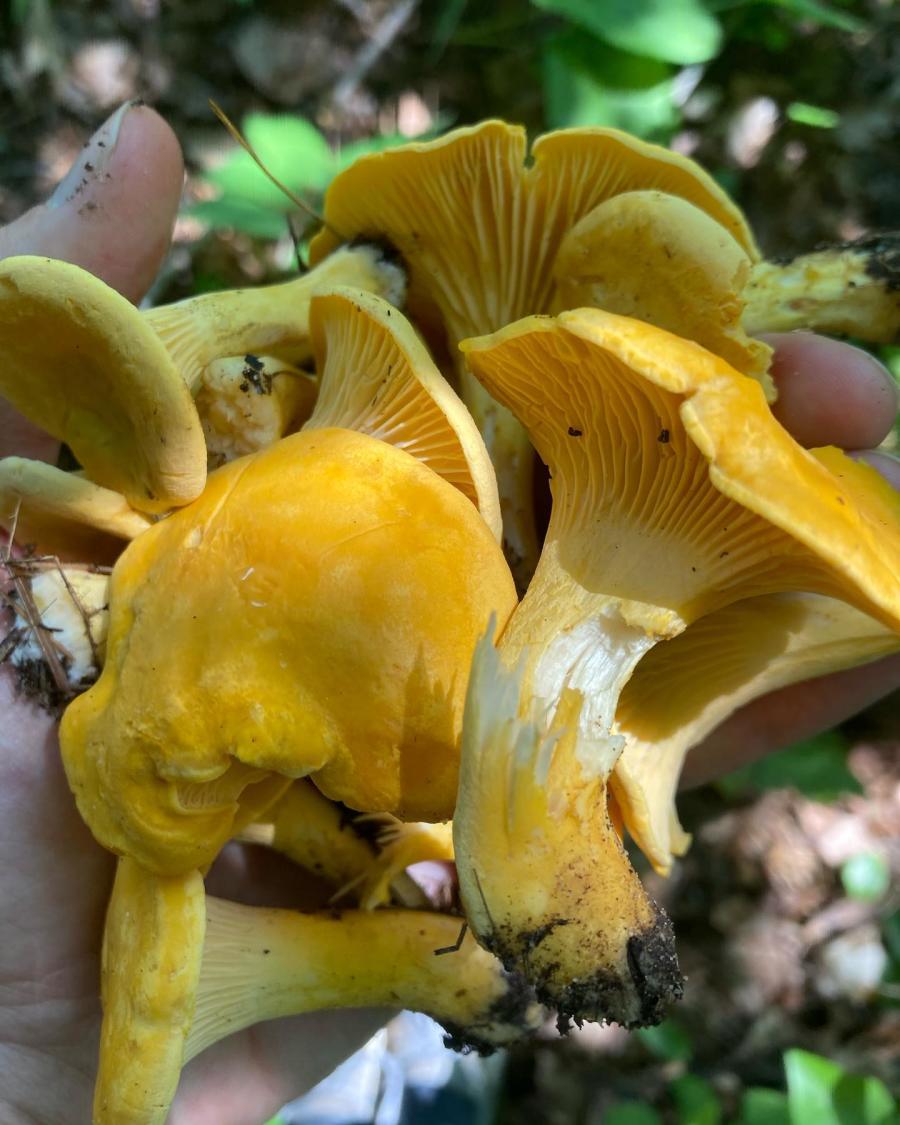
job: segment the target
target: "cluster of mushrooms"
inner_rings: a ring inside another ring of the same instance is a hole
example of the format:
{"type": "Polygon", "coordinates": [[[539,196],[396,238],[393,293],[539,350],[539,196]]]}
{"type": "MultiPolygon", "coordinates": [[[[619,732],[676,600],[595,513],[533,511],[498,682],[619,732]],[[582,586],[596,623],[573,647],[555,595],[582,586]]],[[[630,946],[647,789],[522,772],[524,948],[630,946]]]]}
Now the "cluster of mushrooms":
{"type": "Polygon", "coordinates": [[[833,448],[803,450],[773,418],[768,347],[750,334],[799,324],[885,340],[900,323],[896,290],[877,276],[869,249],[778,265],[762,261],[741,212],[692,162],[608,128],[571,129],[539,138],[528,158],[522,129],[492,121],[361,159],[332,182],[307,274],[274,287],[210,294],[142,313],[74,265],[23,256],[0,263],[0,392],[75,454],[77,472],[12,457],[0,462],[0,516],[17,543],[33,545],[18,571],[17,620],[6,655],[29,677],[43,663],[67,696],[60,734],[64,766],[80,812],[97,840],[120,857],[106,923],[102,971],[103,1026],[94,1123],[163,1124],[185,1062],[225,1035],[263,1019],[327,1007],[375,1004],[419,1008],[443,1022],[453,1043],[487,1050],[530,1033],[547,1018],[653,1024],[682,990],[671,924],[641,885],[623,842],[627,836],[661,874],[689,846],[673,802],[684,754],[737,706],[781,686],[900,650],[900,497],[871,469],[833,448]],[[241,906],[205,894],[204,875],[231,839],[261,842],[332,883],[355,907],[312,914],[241,906]],[[404,870],[421,859],[456,859],[463,915],[425,902],[404,870]],[[535,454],[550,472],[547,508],[535,454]]]}

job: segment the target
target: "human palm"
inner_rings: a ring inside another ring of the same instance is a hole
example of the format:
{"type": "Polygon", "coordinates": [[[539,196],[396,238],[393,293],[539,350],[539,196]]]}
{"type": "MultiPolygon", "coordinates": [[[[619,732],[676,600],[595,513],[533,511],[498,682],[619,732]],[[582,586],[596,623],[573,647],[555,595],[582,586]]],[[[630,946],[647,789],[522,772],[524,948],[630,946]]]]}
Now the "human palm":
{"type": "MultiPolygon", "coordinates": [[[[96,845],[78,815],[61,767],[54,720],[17,694],[8,668],[0,668],[0,1120],[8,1124],[68,1125],[89,1120],[100,1027],[99,964],[103,920],[115,860],[96,845]]],[[[182,184],[181,154],[173,133],[153,111],[137,107],[122,111],[100,130],[50,204],[36,208],[0,233],[0,257],[28,253],[63,258],[87,268],[135,301],[143,295],[166,253],[182,184]]],[[[382,1012],[321,1013],[272,1022],[233,1036],[188,1065],[170,1119],[171,1125],[253,1125],[326,1073],[385,1019],[382,1012]]],[[[778,341],[775,373],[781,390],[780,418],[805,445],[832,443],[858,450],[878,443],[890,427],[897,403],[888,378],[863,352],[811,336],[796,334],[778,341]]],[[[900,683],[899,657],[788,689],[749,706],[695,750],[687,772],[698,779],[735,766],[741,748],[755,756],[844,717],[900,683]]],[[[235,852],[218,875],[218,888],[246,901],[280,898],[278,871],[247,867],[247,858],[235,852]]],[[[0,411],[0,457],[12,454],[55,460],[56,444],[10,411],[0,411]]],[[[878,466],[900,486],[898,467],[883,458],[878,466]]]]}

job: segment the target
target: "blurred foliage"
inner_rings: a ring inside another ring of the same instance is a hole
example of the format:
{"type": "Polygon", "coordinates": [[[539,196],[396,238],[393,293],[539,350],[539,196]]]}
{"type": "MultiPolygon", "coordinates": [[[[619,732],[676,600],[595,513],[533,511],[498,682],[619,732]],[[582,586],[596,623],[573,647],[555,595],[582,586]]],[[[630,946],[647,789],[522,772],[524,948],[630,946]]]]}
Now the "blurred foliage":
{"type": "Polygon", "coordinates": [[[862,787],[847,766],[848,740],[838,731],[831,731],[801,742],[734,772],[719,780],[717,785],[726,796],[733,797],[760,792],[771,789],[794,788],[813,800],[831,802],[848,793],[862,793],[862,787]]]}
{"type": "Polygon", "coordinates": [[[847,897],[862,902],[877,902],[884,898],[890,887],[890,867],[884,856],[873,852],[862,852],[850,858],[842,865],[840,875],[842,884],[847,897]]]}
{"type": "MultiPolygon", "coordinates": [[[[900,1108],[885,1085],[878,1078],[851,1073],[837,1063],[812,1052],[792,1048],[783,1055],[786,1092],[766,1087],[750,1087],[743,1092],[736,1125],[898,1125],[900,1108]]],[[[661,1125],[670,1119],[680,1125],[718,1125],[726,1119],[722,1100],[711,1083],[696,1074],[684,1073],[668,1082],[668,1097],[674,1116],[665,1119],[659,1112],[639,1102],[625,1101],[615,1104],[603,1117],[604,1125],[661,1125]]]]}
{"type": "MultiPolygon", "coordinates": [[[[383,150],[409,139],[398,135],[380,135],[347,144],[336,150],[331,147],[320,130],[307,119],[297,116],[254,113],[242,120],[241,132],[270,173],[315,209],[332,177],[363,155],[383,150]]],[[[219,192],[217,198],[196,203],[187,209],[187,214],[201,219],[214,228],[232,228],[260,238],[278,238],[286,232],[286,215],[298,213],[296,204],[264,174],[247,151],[237,147],[220,166],[206,174],[205,180],[219,192]]]]}
{"type": "MultiPolygon", "coordinates": [[[[821,27],[858,35],[868,27],[854,0],[829,4],[815,0],[602,0],[489,0],[475,4],[467,0],[450,0],[425,17],[426,58],[435,66],[452,50],[480,51],[491,69],[493,54],[513,54],[521,81],[534,80],[541,94],[537,128],[558,128],[597,125],[624,129],[642,138],[666,144],[685,123],[685,108],[706,67],[733,47],[759,48],[786,54],[806,43],[812,28],[821,27]],[[506,51],[514,36],[516,52],[506,51]]],[[[301,115],[253,113],[241,122],[244,134],[273,173],[312,206],[317,207],[330,179],[357,156],[412,139],[398,134],[377,135],[333,148],[314,123],[301,115]]],[[[285,217],[297,208],[264,176],[245,152],[237,151],[220,167],[205,177],[218,196],[192,205],[188,212],[216,229],[228,227],[261,238],[277,238],[285,233],[285,217]]],[[[841,116],[831,107],[793,99],[783,107],[786,120],[813,129],[835,129],[841,116]]],[[[455,122],[437,121],[428,136],[455,122]]],[[[728,175],[719,175],[728,188],[728,175]]]]}

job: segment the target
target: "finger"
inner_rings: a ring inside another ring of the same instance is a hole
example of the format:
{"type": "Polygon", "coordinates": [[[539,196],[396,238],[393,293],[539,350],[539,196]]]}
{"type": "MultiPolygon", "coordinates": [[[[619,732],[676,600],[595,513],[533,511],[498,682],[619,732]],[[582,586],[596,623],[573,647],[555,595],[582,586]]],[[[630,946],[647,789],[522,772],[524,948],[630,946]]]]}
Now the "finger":
{"type": "Polygon", "coordinates": [[[51,198],[0,231],[0,258],[20,254],[43,255],[72,262],[96,275],[134,302],[141,298],[156,275],[168,248],[182,190],[183,164],[179,142],[166,122],[150,108],[126,102],[97,130],[51,198]]]}
{"type": "Polygon", "coordinates": [[[762,758],[768,754],[836,726],[900,686],[900,653],[867,665],[796,684],[765,696],[737,711],[689,754],[681,778],[681,788],[692,788],[762,758]]]}
{"type": "MultiPolygon", "coordinates": [[[[691,788],[839,724],[891,692],[900,688],[900,653],[866,665],[795,684],[755,700],[737,711],[689,753],[681,777],[681,788],[691,788]]],[[[874,466],[896,489],[900,490],[900,460],[880,451],[865,451],[855,456],[874,466]]]]}
{"type": "Polygon", "coordinates": [[[306,1092],[361,1046],[392,1017],[392,1012],[369,1009],[319,1012],[265,1022],[220,1042],[187,1064],[169,1119],[170,1125],[255,1125],[291,1100],[306,1092]]]}
{"type": "Polygon", "coordinates": [[[833,445],[852,450],[872,448],[878,445],[891,429],[899,405],[896,386],[888,371],[868,353],[851,345],[806,332],[766,335],[765,340],[775,348],[771,372],[778,389],[778,398],[773,408],[774,414],[802,445],[809,447],[833,445]]]}
{"type": "MultiPolygon", "coordinates": [[[[151,109],[127,102],[101,126],[89,141],[73,167],[48,202],[35,207],[0,231],[0,258],[22,254],[41,255],[66,260],[87,269],[133,301],[141,297],[152,282],[167,251],[181,193],[184,168],[180,147],[170,127],[151,109]]],[[[0,457],[14,454],[55,462],[60,445],[0,400],[0,457]]]]}

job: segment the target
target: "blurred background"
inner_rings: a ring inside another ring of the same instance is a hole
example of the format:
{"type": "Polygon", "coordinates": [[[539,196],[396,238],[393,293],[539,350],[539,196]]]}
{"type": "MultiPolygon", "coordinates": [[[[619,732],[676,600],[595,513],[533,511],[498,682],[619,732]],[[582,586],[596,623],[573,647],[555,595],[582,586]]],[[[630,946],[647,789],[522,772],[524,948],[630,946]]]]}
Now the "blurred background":
{"type": "MultiPolygon", "coordinates": [[[[233,143],[207,103],[215,98],[276,175],[315,206],[331,177],[358,154],[496,115],[539,131],[582,124],[614,125],[697,158],[743,206],[767,255],[787,255],[875,230],[900,227],[900,8],[890,0],[300,0],[110,0],[5,0],[0,28],[0,222],[12,219],[52,189],[98,123],[125,98],[145,97],[171,121],[187,154],[188,178],[173,251],[150,297],[155,304],[198,292],[272,280],[302,264],[308,222],[233,143]]],[[[900,698],[894,696],[837,730],[683,797],[680,814],[695,843],[670,880],[645,877],[673,917],[688,987],[676,1014],[659,1028],[630,1035],[614,1027],[586,1026],[562,1041],[551,1028],[533,1045],[483,1064],[446,1055],[432,1026],[408,1021],[385,1032],[328,1089],[283,1115],[284,1122],[461,1123],[601,1125],[873,1125],[900,1121],[900,698]]],[[[900,349],[883,348],[878,354],[900,377],[900,349]]],[[[886,444],[897,450],[899,427],[886,444]]]]}

